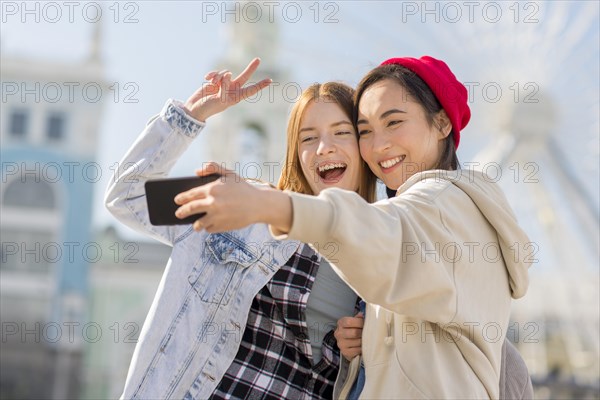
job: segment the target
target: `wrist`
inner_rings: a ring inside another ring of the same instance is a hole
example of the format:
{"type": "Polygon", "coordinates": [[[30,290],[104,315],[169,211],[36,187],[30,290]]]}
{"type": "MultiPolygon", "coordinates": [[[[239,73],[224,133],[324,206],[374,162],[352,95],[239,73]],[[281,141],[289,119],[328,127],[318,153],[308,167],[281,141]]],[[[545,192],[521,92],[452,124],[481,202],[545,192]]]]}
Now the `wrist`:
{"type": "Polygon", "coordinates": [[[282,233],[287,233],[291,228],[293,211],[291,198],[284,192],[278,189],[266,188],[261,188],[259,192],[258,202],[259,208],[260,208],[256,214],[259,219],[257,222],[269,224],[273,228],[282,233]]]}
{"type": "Polygon", "coordinates": [[[194,116],[193,114],[193,118],[204,123],[206,122],[206,121],[212,114],[198,110],[198,112],[197,110],[194,116]]]}
{"type": "Polygon", "coordinates": [[[194,110],[194,109],[193,105],[186,103],[182,105],[182,108],[187,115],[199,122],[204,123],[205,123],[207,118],[211,115],[201,110],[202,105],[199,109],[194,110]]]}
{"type": "Polygon", "coordinates": [[[178,100],[170,99],[165,105],[161,111],[160,114],[165,121],[170,125],[172,129],[180,131],[193,138],[197,136],[204,127],[205,123],[197,120],[186,110],[184,104],[178,100]]]}

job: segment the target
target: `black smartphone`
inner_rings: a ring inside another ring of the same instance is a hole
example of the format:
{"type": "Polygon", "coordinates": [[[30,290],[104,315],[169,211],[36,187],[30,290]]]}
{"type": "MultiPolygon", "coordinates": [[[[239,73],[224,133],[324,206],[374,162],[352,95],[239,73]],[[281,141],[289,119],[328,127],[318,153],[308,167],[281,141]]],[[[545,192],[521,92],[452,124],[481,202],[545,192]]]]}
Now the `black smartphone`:
{"type": "Polygon", "coordinates": [[[148,180],[145,184],[146,197],[151,225],[180,225],[191,224],[206,213],[193,214],[183,219],[176,218],[175,211],[180,207],[174,201],[175,196],[182,192],[189,190],[195,187],[201,186],[219,179],[221,175],[217,174],[210,174],[212,175],[202,176],[148,180]]]}

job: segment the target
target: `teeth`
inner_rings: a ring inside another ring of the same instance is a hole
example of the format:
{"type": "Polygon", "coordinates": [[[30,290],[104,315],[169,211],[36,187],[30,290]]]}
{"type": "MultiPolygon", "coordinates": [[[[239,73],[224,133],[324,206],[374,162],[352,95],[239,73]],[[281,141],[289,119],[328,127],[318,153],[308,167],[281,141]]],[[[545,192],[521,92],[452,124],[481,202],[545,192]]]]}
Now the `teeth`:
{"type": "Polygon", "coordinates": [[[400,162],[404,159],[404,156],[400,157],[400,156],[392,159],[383,161],[379,163],[383,168],[390,168],[400,162]]]}
{"type": "Polygon", "coordinates": [[[340,163],[337,163],[333,164],[329,164],[322,166],[319,167],[319,172],[323,172],[329,170],[337,168],[345,168],[346,166],[346,164],[340,163]]]}

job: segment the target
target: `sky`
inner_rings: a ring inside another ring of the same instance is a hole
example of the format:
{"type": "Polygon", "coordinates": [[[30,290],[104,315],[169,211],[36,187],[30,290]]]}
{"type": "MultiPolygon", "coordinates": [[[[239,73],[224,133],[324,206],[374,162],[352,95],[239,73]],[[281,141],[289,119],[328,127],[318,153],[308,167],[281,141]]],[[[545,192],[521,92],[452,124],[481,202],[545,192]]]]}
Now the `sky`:
{"type": "MultiPolygon", "coordinates": [[[[495,138],[514,127],[516,111],[530,100],[549,100],[560,115],[551,133],[558,139],[565,158],[591,198],[598,202],[599,110],[599,6],[597,1],[541,2],[494,1],[482,2],[345,1],[341,2],[270,2],[259,16],[254,2],[240,2],[240,13],[232,13],[234,2],[192,1],[20,2],[6,1],[2,3],[1,48],[3,56],[22,56],[37,60],[80,62],[88,55],[94,27],[101,22],[101,57],[106,69],[106,80],[123,88],[118,99],[107,99],[104,104],[104,117],[100,127],[97,159],[103,170],[103,178],[95,185],[93,222],[96,229],[118,224],[104,208],[101,198],[109,178],[110,167],[122,157],[152,115],[158,113],[168,98],[184,100],[202,83],[204,74],[234,55],[240,43],[257,32],[255,26],[267,24],[275,34],[261,39],[253,51],[264,60],[261,68],[285,71],[289,79],[302,87],[316,81],[339,80],[354,86],[364,74],[383,60],[391,57],[431,55],[446,61],[461,81],[468,82],[473,119],[463,133],[459,155],[462,160],[471,160],[494,143],[495,138]],[[247,21],[248,35],[232,35],[231,27],[237,20],[247,21]]],[[[204,160],[202,137],[176,165],[173,175],[188,175],[204,160]]],[[[212,134],[209,122],[206,134],[212,134]]]]}

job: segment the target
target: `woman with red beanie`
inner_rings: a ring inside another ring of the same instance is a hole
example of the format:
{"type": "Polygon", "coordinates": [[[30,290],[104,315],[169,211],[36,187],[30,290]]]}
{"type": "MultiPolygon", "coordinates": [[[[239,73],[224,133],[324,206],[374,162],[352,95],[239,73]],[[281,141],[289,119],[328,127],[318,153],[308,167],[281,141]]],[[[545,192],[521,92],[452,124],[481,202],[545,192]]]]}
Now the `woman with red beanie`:
{"type": "MultiPolygon", "coordinates": [[[[396,58],[388,60],[365,76],[356,91],[355,111],[359,112],[358,106],[359,100],[372,104],[363,94],[370,88],[374,89],[367,96],[377,92],[377,88],[373,88],[378,84],[392,90],[396,87],[383,83],[386,79],[395,82],[407,91],[399,96],[411,96],[423,109],[428,124],[451,125],[451,133],[443,142],[437,169],[455,170],[459,167],[456,151],[460,138],[460,131],[467,123],[470,117],[466,91],[443,62],[426,56],[419,59],[409,58],[396,58]]],[[[362,357],[355,357],[361,354],[363,318],[346,317],[337,324],[336,337],[342,354],[352,361],[349,366],[342,365],[342,371],[349,370],[346,374],[341,374],[336,385],[335,398],[357,399],[364,386],[364,367],[362,357]],[[345,324],[353,328],[344,328],[345,324]]],[[[500,399],[528,399],[534,396],[526,366],[515,347],[505,339],[502,350],[502,361],[500,373],[500,399]]],[[[378,146],[377,139],[372,136],[367,121],[360,120],[358,130],[361,135],[361,149],[363,156],[369,154],[372,158],[377,151],[369,151],[368,146],[378,146]]],[[[399,174],[388,176],[388,197],[395,197],[397,185],[393,179],[411,175],[420,166],[408,164],[405,159],[400,166],[406,169],[399,174]]],[[[378,176],[386,176],[386,169],[375,162],[370,162],[370,166],[373,171],[379,170],[378,176]]],[[[394,118],[387,124],[394,126],[394,118]]],[[[397,132],[395,140],[402,140],[397,132]]],[[[405,117],[403,123],[409,120],[405,117]]]]}
{"type": "Polygon", "coordinates": [[[369,73],[359,84],[355,99],[355,118],[359,134],[360,153],[374,174],[385,183],[393,197],[370,205],[355,193],[334,188],[324,190],[316,196],[253,187],[214,163],[197,174],[220,172],[226,178],[181,195],[178,217],[207,212],[193,227],[211,232],[227,231],[258,222],[269,223],[275,238],[291,238],[310,243],[329,243],[339,248],[331,262],[336,273],[367,303],[362,343],[362,354],[366,376],[359,398],[430,398],[499,398],[502,347],[508,328],[511,298],[523,297],[528,287],[528,238],[519,226],[500,188],[481,172],[460,169],[456,155],[461,131],[470,119],[466,90],[444,62],[431,57],[390,59],[369,73]],[[240,208],[247,211],[232,218],[229,210],[240,208]]]}

